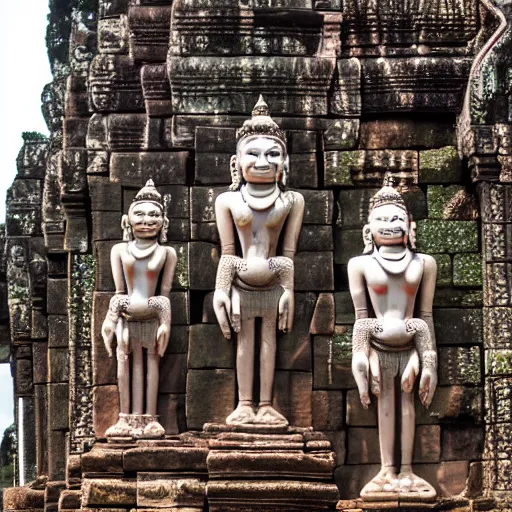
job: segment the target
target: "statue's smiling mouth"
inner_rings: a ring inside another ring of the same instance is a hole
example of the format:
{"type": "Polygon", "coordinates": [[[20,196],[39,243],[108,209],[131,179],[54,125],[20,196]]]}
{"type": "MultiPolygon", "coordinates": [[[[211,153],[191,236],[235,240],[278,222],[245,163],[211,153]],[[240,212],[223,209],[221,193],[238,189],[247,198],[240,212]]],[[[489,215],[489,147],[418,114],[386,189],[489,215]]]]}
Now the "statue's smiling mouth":
{"type": "Polygon", "coordinates": [[[399,227],[394,227],[396,228],[382,228],[378,230],[379,235],[385,237],[401,237],[405,234],[403,229],[399,227]]]}

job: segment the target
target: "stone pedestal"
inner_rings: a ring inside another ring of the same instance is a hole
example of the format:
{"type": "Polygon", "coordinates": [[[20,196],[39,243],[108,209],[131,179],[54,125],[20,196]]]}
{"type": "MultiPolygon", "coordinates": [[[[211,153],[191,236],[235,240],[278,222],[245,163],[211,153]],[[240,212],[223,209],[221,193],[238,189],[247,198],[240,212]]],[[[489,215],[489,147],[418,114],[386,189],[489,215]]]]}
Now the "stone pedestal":
{"type": "Polygon", "coordinates": [[[205,424],[204,431],[212,436],[208,442],[209,450],[207,459],[208,477],[207,491],[209,510],[215,512],[234,510],[259,511],[283,510],[290,511],[305,508],[309,510],[322,510],[331,508],[337,499],[338,491],[332,479],[335,462],[330,443],[323,434],[304,428],[262,426],[258,425],[232,426],[221,424],[205,424]]]}

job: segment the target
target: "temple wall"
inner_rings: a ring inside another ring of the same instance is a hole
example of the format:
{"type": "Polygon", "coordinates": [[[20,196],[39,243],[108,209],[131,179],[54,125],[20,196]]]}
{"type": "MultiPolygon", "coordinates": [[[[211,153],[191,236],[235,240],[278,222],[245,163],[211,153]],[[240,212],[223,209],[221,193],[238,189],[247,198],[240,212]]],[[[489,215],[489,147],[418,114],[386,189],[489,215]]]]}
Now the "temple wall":
{"type": "Polygon", "coordinates": [[[509,497],[510,331],[510,145],[509,131],[493,127],[511,125],[511,111],[502,94],[493,111],[505,111],[505,119],[483,119],[480,124],[502,134],[494,147],[482,131],[471,137],[476,121],[456,131],[473,59],[497,25],[487,6],[474,1],[386,2],[375,11],[372,2],[325,0],[255,0],[248,2],[193,0],[157,1],[99,0],[97,17],[76,6],[72,11],[66,51],[54,52],[55,80],[43,98],[52,135],[48,141],[26,141],[18,163],[18,175],[9,193],[6,233],[7,276],[16,400],[23,397],[26,437],[35,442],[27,457],[25,481],[47,474],[54,487],[46,485],[44,510],[55,510],[60,489],[80,487],[82,456],[118,417],[116,360],[108,358],[99,330],[114,290],[109,257],[111,247],[122,239],[120,220],[138,189],[150,178],[168,199],[168,244],[175,248],[179,259],[171,293],[172,337],[160,367],[159,414],[168,435],[202,428],[205,422],[222,422],[236,404],[234,344],[222,338],[211,304],[220,251],[214,213],[214,199],[230,185],[229,160],[235,149],[235,130],[247,117],[259,94],[263,94],[277,123],[286,131],[290,158],[289,187],[304,194],[306,210],[295,263],[296,316],[293,332],[279,336],[273,404],[295,425],[325,432],[337,454],[335,476],[342,500],[356,499],[363,485],[378,471],[380,463],[375,404],[363,410],[351,371],[351,338],[354,315],[347,282],[347,260],[363,252],[362,229],[367,219],[369,200],[390,171],[417,223],[417,251],[434,255],[439,267],[434,316],[439,358],[439,386],[429,411],[418,403],[414,462],[417,473],[433,484],[441,497],[509,497]],[[461,148],[461,139],[476,141],[461,148]]]}

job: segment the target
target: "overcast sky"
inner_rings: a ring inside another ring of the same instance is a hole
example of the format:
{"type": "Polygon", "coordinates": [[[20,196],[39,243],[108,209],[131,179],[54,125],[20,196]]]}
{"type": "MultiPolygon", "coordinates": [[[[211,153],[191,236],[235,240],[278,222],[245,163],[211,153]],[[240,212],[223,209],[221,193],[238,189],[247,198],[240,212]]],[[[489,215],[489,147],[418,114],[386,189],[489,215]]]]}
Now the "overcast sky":
{"type": "MultiPolygon", "coordinates": [[[[2,68],[0,83],[0,99],[2,103],[0,111],[4,113],[0,128],[0,139],[1,143],[0,158],[0,222],[5,222],[5,195],[16,174],[16,157],[22,144],[21,133],[25,131],[35,131],[48,134],[41,112],[41,93],[45,84],[52,80],[45,45],[45,34],[48,10],[48,0],[18,0],[2,2],[3,25],[0,34],[0,61],[2,68]]],[[[0,364],[0,437],[5,428],[13,422],[12,383],[8,364],[0,364]]]]}

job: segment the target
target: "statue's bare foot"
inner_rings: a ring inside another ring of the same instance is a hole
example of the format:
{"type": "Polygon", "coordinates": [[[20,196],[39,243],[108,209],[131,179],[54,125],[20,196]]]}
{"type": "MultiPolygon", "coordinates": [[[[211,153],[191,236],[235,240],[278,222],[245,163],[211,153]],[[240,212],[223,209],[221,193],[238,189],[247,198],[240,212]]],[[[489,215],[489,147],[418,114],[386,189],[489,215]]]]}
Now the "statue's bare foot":
{"type": "Polygon", "coordinates": [[[381,469],[379,473],[367,484],[364,487],[361,492],[361,496],[364,500],[371,501],[380,501],[393,500],[397,499],[399,486],[398,485],[398,478],[394,467],[386,467],[381,469]]]}
{"type": "Polygon", "coordinates": [[[414,474],[412,470],[406,469],[408,470],[402,470],[398,476],[400,499],[415,501],[425,501],[434,500],[436,496],[436,492],[433,486],[420,477],[414,474]]]}
{"type": "Polygon", "coordinates": [[[250,424],[254,423],[256,417],[252,405],[240,403],[237,407],[226,419],[226,424],[233,425],[239,425],[250,424]]]}
{"type": "Polygon", "coordinates": [[[132,428],[128,420],[129,419],[127,414],[120,413],[117,423],[107,429],[106,434],[105,432],[106,437],[122,437],[131,436],[131,432],[132,428]]]}
{"type": "Polygon", "coordinates": [[[260,405],[254,421],[254,423],[261,424],[271,425],[288,426],[288,422],[286,418],[281,414],[274,409],[271,405],[260,405]]]}
{"type": "Polygon", "coordinates": [[[154,439],[163,437],[165,435],[165,431],[163,427],[156,419],[156,417],[153,417],[144,428],[143,437],[149,439],[154,439]]]}

